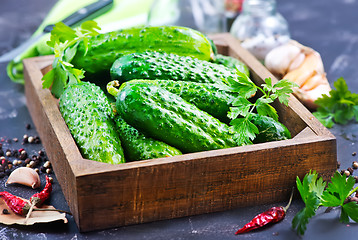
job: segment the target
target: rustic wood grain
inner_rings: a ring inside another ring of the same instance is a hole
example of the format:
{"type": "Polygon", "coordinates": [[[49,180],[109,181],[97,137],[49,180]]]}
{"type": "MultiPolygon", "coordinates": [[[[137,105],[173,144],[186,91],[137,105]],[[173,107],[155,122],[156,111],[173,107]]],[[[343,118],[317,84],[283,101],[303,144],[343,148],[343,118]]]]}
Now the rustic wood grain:
{"type": "MultiPolygon", "coordinates": [[[[292,95],[288,108],[275,102],[281,121],[288,127],[294,137],[290,140],[271,142],[240,147],[195,153],[178,156],[113,165],[83,159],[59,111],[57,102],[48,89],[42,89],[41,79],[53,59],[53,55],[28,59],[24,60],[25,74],[25,92],[30,113],[40,136],[69,206],[80,231],[89,231],[206,213],[241,207],[287,200],[295,183],[296,176],[302,177],[313,168],[327,180],[336,169],[337,154],[335,137],[315,119],[312,114],[292,95]]],[[[267,76],[277,81],[254,57],[241,47],[239,43],[228,34],[218,34],[211,37],[217,45],[220,53],[236,57],[245,62],[249,67],[254,81],[259,85],[267,76]]]]}

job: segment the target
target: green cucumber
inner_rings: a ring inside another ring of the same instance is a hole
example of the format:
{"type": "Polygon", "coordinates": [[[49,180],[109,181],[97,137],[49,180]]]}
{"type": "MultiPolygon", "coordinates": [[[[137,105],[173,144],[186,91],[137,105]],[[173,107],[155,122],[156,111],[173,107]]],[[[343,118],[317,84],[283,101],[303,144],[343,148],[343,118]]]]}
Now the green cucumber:
{"type": "MultiPolygon", "coordinates": [[[[216,85],[212,84],[204,83],[200,83],[184,81],[162,80],[132,80],[127,82],[127,84],[136,84],[139,82],[149,85],[154,85],[165,89],[179,96],[189,103],[193,104],[200,109],[208,113],[214,117],[225,123],[229,122],[227,115],[232,102],[238,95],[238,94],[219,89],[216,85]]],[[[119,83],[110,82],[108,85],[115,85],[119,86],[119,83]]]]}
{"type": "Polygon", "coordinates": [[[249,77],[250,76],[250,72],[248,66],[239,60],[233,57],[229,56],[221,55],[222,54],[217,54],[216,53],[215,58],[213,61],[214,63],[223,65],[229,68],[237,70],[245,74],[249,77]]]}
{"type": "Polygon", "coordinates": [[[165,143],[146,136],[135,128],[131,126],[118,115],[117,114],[114,118],[117,128],[118,134],[120,138],[126,159],[128,161],[134,161],[150,159],[179,155],[183,154],[179,150],[165,143]]]}
{"type": "Polygon", "coordinates": [[[124,83],[120,87],[116,102],[116,109],[126,122],[140,131],[149,136],[162,141],[180,150],[185,153],[227,148],[237,146],[232,133],[227,125],[191,104],[187,102],[177,95],[155,85],[149,85],[138,81],[136,84],[130,84],[124,83]]]}
{"type": "Polygon", "coordinates": [[[209,61],[214,57],[212,46],[208,38],[200,32],[190,28],[175,26],[161,26],[159,27],[134,27],[97,35],[88,39],[86,42],[82,41],[79,44],[75,55],[71,62],[76,68],[83,69],[90,74],[108,72],[114,61],[121,56],[137,52],[143,52],[148,50],[155,51],[161,51],[171,53],[175,53],[179,55],[188,56],[209,61]]]}
{"type": "Polygon", "coordinates": [[[97,86],[88,82],[81,82],[81,83],[69,85],[62,94],[59,103],[60,111],[70,131],[84,158],[97,161],[114,164],[123,163],[125,162],[123,151],[120,140],[116,131],[115,124],[112,119],[113,117],[113,109],[103,91],[97,86]]]}
{"type": "Polygon", "coordinates": [[[259,133],[256,137],[253,142],[256,143],[260,143],[274,141],[278,141],[282,140],[291,139],[291,135],[289,131],[285,125],[277,121],[270,117],[260,115],[256,114],[251,114],[250,119],[257,127],[259,131],[259,133]]]}
{"type": "Polygon", "coordinates": [[[115,61],[110,69],[111,79],[120,81],[121,82],[125,82],[134,79],[165,79],[197,82],[206,83],[221,83],[223,78],[237,78],[236,70],[230,69],[224,66],[206,61],[197,59],[187,56],[182,56],[172,53],[167,53],[147,51],[142,53],[134,53],[122,56],[115,61]]]}

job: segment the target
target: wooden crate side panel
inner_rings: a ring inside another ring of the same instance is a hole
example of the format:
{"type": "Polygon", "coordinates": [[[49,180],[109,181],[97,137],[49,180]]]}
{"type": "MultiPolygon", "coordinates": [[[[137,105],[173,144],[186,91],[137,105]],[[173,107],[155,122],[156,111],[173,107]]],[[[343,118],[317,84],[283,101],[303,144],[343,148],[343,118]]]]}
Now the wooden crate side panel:
{"type": "Polygon", "coordinates": [[[27,105],[33,121],[45,148],[48,156],[51,161],[52,166],[72,213],[78,222],[77,193],[76,180],[71,168],[70,159],[73,158],[74,160],[79,157],[74,157],[76,152],[74,149],[69,149],[71,139],[63,139],[59,140],[56,134],[56,131],[62,131],[66,132],[68,130],[62,125],[58,123],[61,121],[53,121],[53,113],[55,110],[56,104],[54,98],[50,95],[48,90],[42,89],[40,84],[35,80],[41,80],[42,74],[38,67],[37,62],[32,59],[24,59],[25,89],[25,93],[27,101],[27,105]]]}
{"type": "Polygon", "coordinates": [[[327,180],[333,173],[336,168],[336,149],[335,139],[327,139],[323,141],[317,141],[317,136],[305,142],[300,141],[296,144],[275,148],[263,148],[256,150],[242,152],[231,149],[224,155],[212,157],[210,155],[178,162],[136,168],[94,176],[83,176],[78,179],[78,196],[80,208],[81,231],[89,231],[97,229],[148,222],[225,210],[241,207],[287,200],[292,189],[295,184],[296,176],[303,177],[310,169],[315,169],[327,180]]]}

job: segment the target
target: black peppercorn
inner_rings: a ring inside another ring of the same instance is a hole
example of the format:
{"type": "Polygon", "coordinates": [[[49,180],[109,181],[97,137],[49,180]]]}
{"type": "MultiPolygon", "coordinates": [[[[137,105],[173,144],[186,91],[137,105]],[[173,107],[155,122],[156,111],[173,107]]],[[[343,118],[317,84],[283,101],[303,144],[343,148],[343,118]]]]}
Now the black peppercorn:
{"type": "Polygon", "coordinates": [[[34,143],[38,144],[42,142],[41,141],[39,137],[37,136],[35,136],[34,141],[34,143]]]}
{"type": "Polygon", "coordinates": [[[353,170],[354,172],[353,168],[349,167],[347,169],[350,173],[350,175],[353,175],[353,170]]]}
{"type": "Polygon", "coordinates": [[[20,160],[25,160],[27,158],[27,154],[25,154],[21,153],[19,157],[20,160]]]}
{"type": "Polygon", "coordinates": [[[40,170],[41,172],[46,173],[46,168],[42,166],[41,165],[40,170]]]}
{"type": "Polygon", "coordinates": [[[5,214],[10,214],[8,210],[9,209],[3,209],[2,213],[5,214]]]}
{"type": "Polygon", "coordinates": [[[31,123],[30,125],[29,123],[25,125],[25,127],[27,130],[31,129],[31,123]]]}

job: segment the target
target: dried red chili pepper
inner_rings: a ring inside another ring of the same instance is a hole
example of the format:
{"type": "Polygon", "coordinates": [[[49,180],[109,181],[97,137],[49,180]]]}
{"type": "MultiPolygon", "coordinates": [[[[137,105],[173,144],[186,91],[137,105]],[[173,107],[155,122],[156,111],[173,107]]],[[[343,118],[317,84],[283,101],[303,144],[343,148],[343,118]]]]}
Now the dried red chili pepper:
{"type": "Polygon", "coordinates": [[[52,190],[52,184],[50,181],[49,177],[46,175],[46,184],[44,188],[41,192],[35,194],[30,198],[30,202],[31,204],[29,209],[26,215],[25,223],[26,223],[31,214],[34,209],[35,205],[36,207],[40,207],[43,203],[45,201],[49,198],[52,190]]]}
{"type": "Polygon", "coordinates": [[[292,200],[293,192],[292,190],[291,196],[289,202],[286,207],[273,207],[266,211],[256,216],[248,223],[243,227],[236,232],[235,235],[239,234],[244,233],[260,228],[269,224],[277,223],[278,222],[284,219],[286,212],[290,205],[292,200]]]}
{"type": "Polygon", "coordinates": [[[52,190],[52,185],[50,181],[48,176],[46,174],[46,184],[44,188],[41,192],[34,194],[30,199],[30,203],[35,206],[38,207],[40,207],[43,203],[45,201],[49,198],[52,190]]]}
{"type": "Polygon", "coordinates": [[[5,191],[4,192],[0,192],[0,197],[2,197],[9,208],[15,213],[22,216],[26,215],[29,211],[30,207],[31,207],[29,203],[21,198],[14,195],[5,191]]]}

